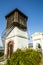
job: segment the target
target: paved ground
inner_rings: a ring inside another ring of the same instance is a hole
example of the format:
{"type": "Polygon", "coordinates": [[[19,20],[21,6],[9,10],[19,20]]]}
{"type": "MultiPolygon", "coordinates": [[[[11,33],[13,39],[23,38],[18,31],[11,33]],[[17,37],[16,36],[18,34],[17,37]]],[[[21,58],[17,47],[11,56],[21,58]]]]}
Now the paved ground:
{"type": "Polygon", "coordinates": [[[0,65],[4,65],[6,62],[6,60],[5,60],[1,62],[0,61],[0,65]]]}

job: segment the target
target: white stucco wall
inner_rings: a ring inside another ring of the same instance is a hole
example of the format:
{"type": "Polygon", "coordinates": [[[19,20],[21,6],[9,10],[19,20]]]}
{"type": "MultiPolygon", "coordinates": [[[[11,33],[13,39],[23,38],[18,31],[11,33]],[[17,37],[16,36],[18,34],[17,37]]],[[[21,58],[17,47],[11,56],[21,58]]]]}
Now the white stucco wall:
{"type": "Polygon", "coordinates": [[[33,46],[33,49],[36,49],[38,44],[40,44],[42,51],[42,55],[43,53],[43,33],[39,32],[35,33],[32,35],[33,46]]]}
{"type": "Polygon", "coordinates": [[[5,56],[7,54],[6,49],[7,51],[7,43],[9,40],[10,39],[14,40],[14,47],[13,51],[16,51],[17,48],[22,49],[20,48],[24,49],[22,48],[27,48],[28,46],[29,40],[28,36],[27,31],[23,31],[19,29],[18,29],[16,26],[6,38],[5,43],[5,56]]]}
{"type": "Polygon", "coordinates": [[[27,39],[28,37],[27,31],[20,30],[19,28],[15,27],[10,33],[7,37],[7,38],[12,37],[17,35],[26,37],[27,39]]]}

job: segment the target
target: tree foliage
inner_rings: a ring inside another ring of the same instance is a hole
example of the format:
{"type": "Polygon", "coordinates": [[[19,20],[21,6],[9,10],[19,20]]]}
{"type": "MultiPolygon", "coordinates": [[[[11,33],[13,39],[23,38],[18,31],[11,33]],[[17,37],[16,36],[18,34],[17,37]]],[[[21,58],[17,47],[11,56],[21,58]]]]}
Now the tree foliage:
{"type": "Polygon", "coordinates": [[[41,56],[39,52],[31,49],[27,49],[23,51],[24,50],[17,49],[17,51],[12,54],[11,58],[8,58],[6,65],[39,65],[39,64],[41,60],[41,56]]]}

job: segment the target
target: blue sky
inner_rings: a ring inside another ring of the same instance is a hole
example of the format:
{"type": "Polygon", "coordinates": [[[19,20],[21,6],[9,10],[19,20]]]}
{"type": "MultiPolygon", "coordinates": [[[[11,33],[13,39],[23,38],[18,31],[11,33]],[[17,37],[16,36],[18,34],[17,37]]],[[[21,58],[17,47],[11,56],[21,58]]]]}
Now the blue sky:
{"type": "Polygon", "coordinates": [[[19,9],[28,16],[27,26],[28,30],[28,34],[31,36],[33,33],[38,32],[43,32],[43,0],[0,0],[0,36],[1,38],[1,34],[3,30],[4,30],[6,26],[6,22],[5,15],[12,11],[13,9],[18,8],[19,9]]]}

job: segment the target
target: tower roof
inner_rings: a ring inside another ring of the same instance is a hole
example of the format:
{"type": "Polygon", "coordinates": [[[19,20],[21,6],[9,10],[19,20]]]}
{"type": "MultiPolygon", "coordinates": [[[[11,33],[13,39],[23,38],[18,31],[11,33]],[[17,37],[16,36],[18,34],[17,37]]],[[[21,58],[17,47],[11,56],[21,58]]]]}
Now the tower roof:
{"type": "Polygon", "coordinates": [[[17,11],[27,19],[28,19],[28,16],[27,16],[17,8],[14,9],[14,10],[9,13],[5,16],[7,18],[8,17],[13,13],[17,11]]]}

